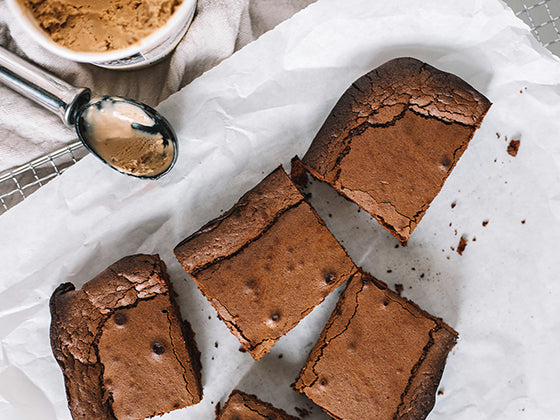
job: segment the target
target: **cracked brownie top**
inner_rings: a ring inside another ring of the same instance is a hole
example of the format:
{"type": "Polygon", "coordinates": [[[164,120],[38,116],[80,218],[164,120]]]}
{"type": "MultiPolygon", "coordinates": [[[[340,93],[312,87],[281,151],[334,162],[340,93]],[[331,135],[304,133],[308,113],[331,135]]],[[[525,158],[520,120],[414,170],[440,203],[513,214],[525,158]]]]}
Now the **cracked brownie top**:
{"type": "Polygon", "coordinates": [[[142,419],[198,403],[203,396],[200,381],[200,358],[190,326],[182,321],[179,310],[173,300],[171,286],[167,278],[164,264],[157,255],[135,255],[120,259],[77,291],[72,283],[64,283],[55,290],[51,298],[51,343],[54,355],[63,371],[69,405],[73,418],[104,419],[142,419]]]}
{"type": "Polygon", "coordinates": [[[356,271],[356,267],[313,209],[305,200],[283,169],[279,167],[245,195],[224,215],[212,221],[175,247],[175,254],[187,272],[194,278],[202,292],[216,309],[220,317],[255,359],[259,359],[266,354],[276,341],[290,330],[330,293],[349,278],[356,271]]]}
{"type": "Polygon", "coordinates": [[[219,412],[216,420],[234,420],[238,419],[249,420],[297,420],[297,417],[291,416],[284,411],[273,406],[269,403],[261,401],[254,395],[247,394],[238,390],[234,390],[230,395],[222,410],[219,412]]]}
{"type": "Polygon", "coordinates": [[[491,104],[485,97],[457,76],[439,70],[414,58],[398,58],[388,62],[360,78],[345,92],[333,109],[302,160],[304,165],[315,177],[330,184],[340,193],[355,202],[371,214],[396,237],[404,242],[408,239],[469,143],[491,104]]]}
{"type": "Polygon", "coordinates": [[[366,273],[359,272],[351,280],[294,385],[296,389],[305,394],[335,419],[356,420],[360,419],[391,420],[397,419],[420,420],[425,418],[434,405],[435,395],[448,353],[456,342],[457,333],[442,321],[421,310],[418,306],[388,289],[386,285],[366,273]]]}

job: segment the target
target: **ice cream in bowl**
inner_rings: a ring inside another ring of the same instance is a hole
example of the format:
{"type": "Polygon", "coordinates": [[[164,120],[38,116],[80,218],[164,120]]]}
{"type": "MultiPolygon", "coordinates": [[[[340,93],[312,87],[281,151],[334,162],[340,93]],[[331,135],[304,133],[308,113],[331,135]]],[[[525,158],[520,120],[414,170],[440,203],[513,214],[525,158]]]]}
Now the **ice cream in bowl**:
{"type": "Polygon", "coordinates": [[[31,37],[45,48],[58,55],[77,62],[85,62],[108,68],[121,69],[142,67],[159,61],[171,52],[186,33],[194,15],[196,7],[196,0],[7,0],[12,12],[31,37]]]}

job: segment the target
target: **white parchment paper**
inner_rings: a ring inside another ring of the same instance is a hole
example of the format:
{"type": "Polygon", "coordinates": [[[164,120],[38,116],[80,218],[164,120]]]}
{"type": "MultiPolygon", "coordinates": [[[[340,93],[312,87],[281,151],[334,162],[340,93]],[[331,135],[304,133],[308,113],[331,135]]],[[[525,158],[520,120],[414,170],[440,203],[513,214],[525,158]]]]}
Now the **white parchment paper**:
{"type": "Polygon", "coordinates": [[[56,285],[68,280],[79,286],[119,258],[139,252],[160,254],[168,266],[184,317],[191,321],[202,356],[204,400],[196,406],[163,416],[168,419],[212,419],[217,401],[223,402],[235,386],[296,414],[295,407],[311,411],[310,419],[328,418],[318,408],[290,388],[336,301],[336,292],[285,337],[259,362],[238,351],[239,345],[171,253],[178,242],[230,206],[274,168],[297,154],[302,156],[337,99],[356,78],[394,57],[412,56],[456,74],[484,93],[494,104],[479,131],[404,249],[368,216],[321,184],[312,183],[312,203],[356,262],[390,285],[403,284],[405,295],[458,330],[461,338],[449,358],[431,420],[514,419],[560,419],[560,365],[557,354],[560,343],[559,219],[560,209],[560,62],[534,40],[528,29],[502,2],[488,0],[408,1],[320,0],[266,34],[161,104],[159,109],[171,120],[180,138],[180,156],[175,169],[159,182],[141,181],[115,173],[89,156],[0,218],[0,419],[69,419],[62,375],[51,353],[48,336],[50,317],[47,302],[56,285]],[[509,139],[521,139],[520,151],[515,159],[505,152],[509,139]],[[463,234],[469,242],[462,256],[453,251],[463,234]]]}

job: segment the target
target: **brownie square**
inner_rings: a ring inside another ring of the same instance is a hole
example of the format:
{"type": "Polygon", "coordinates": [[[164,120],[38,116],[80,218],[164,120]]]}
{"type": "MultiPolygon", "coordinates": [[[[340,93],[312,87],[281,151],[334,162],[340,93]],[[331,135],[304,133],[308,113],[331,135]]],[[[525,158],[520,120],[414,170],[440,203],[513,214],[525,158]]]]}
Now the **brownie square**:
{"type": "Polygon", "coordinates": [[[247,394],[238,390],[234,390],[230,395],[222,410],[218,414],[216,420],[262,420],[298,420],[298,418],[289,415],[284,411],[273,406],[269,403],[261,401],[254,395],[247,394]]]}
{"type": "Polygon", "coordinates": [[[439,70],[414,58],[398,58],[388,62],[360,78],[345,92],[333,109],[313,141],[302,161],[307,170],[316,178],[328,183],[342,195],[354,202],[377,219],[390,233],[403,242],[407,241],[468,145],[476,130],[480,125],[491,104],[485,97],[457,76],[439,70]]]}
{"type": "Polygon", "coordinates": [[[448,353],[456,342],[458,334],[442,321],[421,310],[418,306],[388,289],[386,285],[366,273],[359,272],[351,280],[294,385],[296,389],[311,399],[333,418],[349,420],[392,420],[396,419],[423,420],[433,408],[436,392],[448,353]]]}
{"type": "Polygon", "coordinates": [[[177,246],[174,252],[186,271],[193,277],[201,291],[216,309],[220,317],[251,355],[258,360],[268,352],[275,342],[290,330],[330,293],[349,278],[357,269],[346,253],[280,166],[254,188],[247,193],[224,215],[212,221],[177,246]]]}
{"type": "Polygon", "coordinates": [[[157,255],[135,255],[123,258],[89,281],[78,291],[72,283],[64,283],[55,290],[50,300],[51,320],[51,344],[54,355],[63,372],[69,406],[73,419],[143,419],[198,403],[202,397],[200,356],[189,324],[182,321],[163,263],[157,255]]]}

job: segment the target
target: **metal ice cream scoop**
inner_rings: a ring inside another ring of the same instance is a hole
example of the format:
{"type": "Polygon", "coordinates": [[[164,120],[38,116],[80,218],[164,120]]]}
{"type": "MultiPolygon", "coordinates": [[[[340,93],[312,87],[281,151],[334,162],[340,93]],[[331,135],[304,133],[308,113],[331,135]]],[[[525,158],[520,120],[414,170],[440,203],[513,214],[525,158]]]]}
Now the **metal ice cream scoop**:
{"type": "Polygon", "coordinates": [[[178,150],[177,138],[169,122],[154,109],[146,105],[129,99],[108,96],[92,98],[90,89],[84,88],[77,88],[55,77],[6,50],[0,46],[0,81],[19,93],[58,115],[67,126],[74,126],[79,138],[87,149],[101,160],[117,171],[140,178],[156,179],[168,172],[173,166],[177,158],[178,150]]]}

